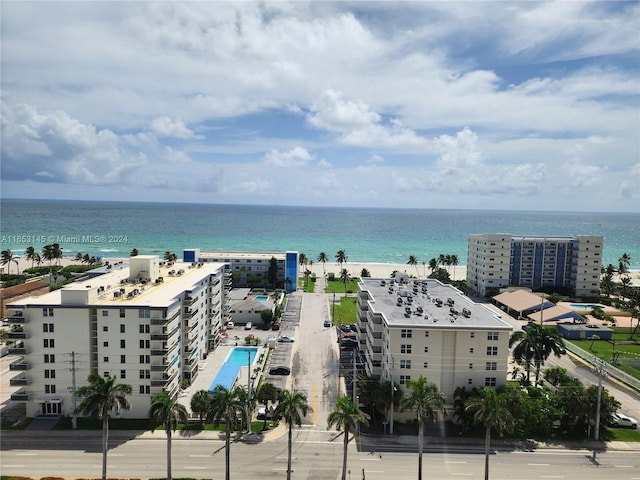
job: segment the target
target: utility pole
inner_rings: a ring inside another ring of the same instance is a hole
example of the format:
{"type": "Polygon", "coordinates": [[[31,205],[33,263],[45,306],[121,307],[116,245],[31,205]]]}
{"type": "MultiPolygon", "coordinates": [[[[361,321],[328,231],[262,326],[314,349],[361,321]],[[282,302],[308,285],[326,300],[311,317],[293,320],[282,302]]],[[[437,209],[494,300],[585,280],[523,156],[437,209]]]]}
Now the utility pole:
{"type": "Polygon", "coordinates": [[[71,389],[72,399],[72,406],[73,410],[72,417],[72,427],[74,430],[77,429],[76,403],[76,373],[75,356],[75,352],[73,351],[70,353],[71,357],[71,361],[72,383],[71,389]]]}
{"type": "MultiPolygon", "coordinates": [[[[594,369],[594,373],[599,377],[598,384],[597,397],[596,412],[595,425],[594,440],[597,441],[599,440],[600,414],[601,402],[602,386],[602,382],[603,378],[607,375],[605,368],[605,364],[603,360],[599,359],[594,369]]],[[[596,459],[597,451],[594,445],[593,457],[592,461],[596,464],[596,459]]]]}
{"type": "Polygon", "coordinates": [[[251,372],[251,350],[247,350],[248,357],[247,372],[248,379],[248,383],[247,412],[247,433],[251,433],[251,408],[252,400],[251,395],[252,397],[251,372]]]}
{"type": "Polygon", "coordinates": [[[394,364],[393,360],[393,356],[391,356],[390,369],[390,374],[391,396],[390,419],[390,435],[393,435],[394,431],[394,418],[393,420],[394,413],[394,409],[395,391],[396,391],[393,378],[393,368],[394,364]]]}
{"type": "Polygon", "coordinates": [[[357,378],[356,357],[356,352],[352,350],[353,368],[353,375],[352,386],[353,390],[352,394],[353,400],[354,405],[358,406],[357,387],[357,378]]]}

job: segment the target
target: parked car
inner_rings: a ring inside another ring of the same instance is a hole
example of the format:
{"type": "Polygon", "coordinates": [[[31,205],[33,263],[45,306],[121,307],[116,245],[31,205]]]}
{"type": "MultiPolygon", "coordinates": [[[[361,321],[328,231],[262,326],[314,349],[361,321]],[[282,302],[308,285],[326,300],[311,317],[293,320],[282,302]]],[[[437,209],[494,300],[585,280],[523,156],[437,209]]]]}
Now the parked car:
{"type": "Polygon", "coordinates": [[[234,326],[234,322],[230,321],[228,321],[226,326],[228,327],[226,328],[234,328],[235,324],[234,326]]]}
{"type": "Polygon", "coordinates": [[[244,327],[245,330],[251,330],[252,328],[252,322],[247,322],[244,327]]]}
{"type": "Polygon", "coordinates": [[[272,325],[271,329],[274,331],[280,330],[280,323],[278,322],[274,322],[272,325]]]}
{"type": "Polygon", "coordinates": [[[625,427],[630,428],[637,429],[638,423],[636,419],[632,418],[620,413],[615,413],[611,415],[609,422],[610,425],[616,427],[625,427]]]}
{"type": "Polygon", "coordinates": [[[284,376],[290,375],[291,372],[289,367],[283,366],[277,366],[269,369],[269,374],[272,375],[286,375],[284,376]]]}
{"type": "Polygon", "coordinates": [[[294,341],[294,337],[285,335],[282,335],[278,337],[278,342],[289,343],[293,343],[294,341]]]}
{"type": "Polygon", "coordinates": [[[343,332],[350,332],[350,326],[345,324],[341,324],[343,325],[340,325],[340,330],[343,332]]]}
{"type": "Polygon", "coordinates": [[[329,320],[325,320],[324,323],[324,327],[327,328],[327,327],[331,327],[331,321],[329,320]]]}

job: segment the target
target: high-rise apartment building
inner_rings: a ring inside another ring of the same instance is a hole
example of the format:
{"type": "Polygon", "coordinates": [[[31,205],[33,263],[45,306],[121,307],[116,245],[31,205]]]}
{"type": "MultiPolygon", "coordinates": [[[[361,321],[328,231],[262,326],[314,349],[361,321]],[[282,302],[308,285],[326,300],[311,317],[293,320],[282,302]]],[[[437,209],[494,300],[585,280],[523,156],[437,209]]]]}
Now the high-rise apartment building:
{"type": "Polygon", "coordinates": [[[570,289],[576,297],[596,297],[599,293],[599,282],[604,242],[604,237],[581,235],[569,237],[557,236],[517,236],[506,234],[470,234],[468,238],[467,273],[467,285],[471,294],[485,295],[506,286],[520,286],[535,289],[543,287],[564,287],[570,289]]]}

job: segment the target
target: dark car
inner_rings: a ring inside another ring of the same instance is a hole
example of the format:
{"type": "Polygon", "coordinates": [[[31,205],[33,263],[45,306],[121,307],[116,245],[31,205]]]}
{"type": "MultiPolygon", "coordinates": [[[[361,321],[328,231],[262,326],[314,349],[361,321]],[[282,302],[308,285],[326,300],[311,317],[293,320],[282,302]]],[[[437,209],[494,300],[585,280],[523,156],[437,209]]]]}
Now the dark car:
{"type": "Polygon", "coordinates": [[[289,367],[283,366],[277,366],[269,369],[269,374],[272,375],[290,375],[291,372],[289,367]]]}
{"type": "Polygon", "coordinates": [[[280,330],[280,323],[276,322],[274,324],[273,322],[271,329],[274,331],[280,330]]]}
{"type": "Polygon", "coordinates": [[[340,326],[340,330],[344,332],[350,332],[351,330],[349,325],[343,324],[341,325],[340,326]]]}

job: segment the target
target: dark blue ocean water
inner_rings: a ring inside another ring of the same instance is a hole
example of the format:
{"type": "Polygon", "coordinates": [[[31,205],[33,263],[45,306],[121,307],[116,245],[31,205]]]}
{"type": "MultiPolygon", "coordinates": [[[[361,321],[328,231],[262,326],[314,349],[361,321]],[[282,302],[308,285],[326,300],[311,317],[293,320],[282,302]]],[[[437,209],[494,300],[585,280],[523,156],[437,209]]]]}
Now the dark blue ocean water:
{"type": "Polygon", "coordinates": [[[281,252],[295,249],[315,261],[320,252],[325,252],[332,261],[337,251],[343,249],[351,262],[405,263],[412,254],[420,264],[441,254],[456,254],[461,266],[466,264],[468,233],[508,233],[522,235],[605,235],[604,264],[616,264],[623,252],[632,255],[632,269],[640,269],[640,215],[625,213],[536,212],[450,210],[338,208],[279,206],[259,206],[71,201],[6,200],[1,201],[0,224],[1,247],[19,255],[29,246],[34,246],[39,252],[44,245],[56,242],[61,244],[66,256],[78,253],[107,257],[124,257],[135,247],[142,254],[163,254],[166,250],[180,255],[184,248],[199,248],[203,250],[281,252]]]}

